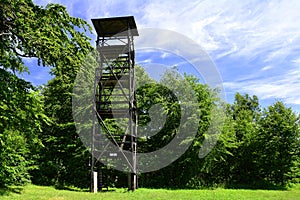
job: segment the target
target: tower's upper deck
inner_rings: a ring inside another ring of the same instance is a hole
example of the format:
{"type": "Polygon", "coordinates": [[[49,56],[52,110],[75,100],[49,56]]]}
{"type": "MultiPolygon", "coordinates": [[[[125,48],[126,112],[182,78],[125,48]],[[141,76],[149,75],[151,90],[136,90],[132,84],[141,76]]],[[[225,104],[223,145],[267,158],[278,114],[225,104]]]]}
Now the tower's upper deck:
{"type": "Polygon", "coordinates": [[[132,36],[137,36],[139,35],[137,29],[135,21],[133,16],[128,16],[124,17],[104,18],[96,19],[92,19],[92,22],[98,35],[98,37],[110,37],[116,35],[121,36],[120,34],[124,33],[124,36],[128,34],[127,33],[128,28],[132,30],[131,31],[132,36]]]}

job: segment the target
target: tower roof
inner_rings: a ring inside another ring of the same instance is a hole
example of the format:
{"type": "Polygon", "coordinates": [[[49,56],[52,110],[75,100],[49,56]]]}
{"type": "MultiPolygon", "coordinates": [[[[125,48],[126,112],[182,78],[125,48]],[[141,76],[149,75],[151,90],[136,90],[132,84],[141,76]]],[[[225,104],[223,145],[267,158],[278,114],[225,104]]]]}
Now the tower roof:
{"type": "Polygon", "coordinates": [[[132,34],[133,36],[137,36],[139,35],[137,29],[135,21],[133,16],[128,16],[124,17],[105,18],[93,19],[92,18],[92,22],[99,37],[110,37],[119,33],[124,32],[124,34],[125,36],[125,32],[123,31],[126,31],[128,30],[128,26],[129,24],[129,28],[132,29],[132,34]]]}

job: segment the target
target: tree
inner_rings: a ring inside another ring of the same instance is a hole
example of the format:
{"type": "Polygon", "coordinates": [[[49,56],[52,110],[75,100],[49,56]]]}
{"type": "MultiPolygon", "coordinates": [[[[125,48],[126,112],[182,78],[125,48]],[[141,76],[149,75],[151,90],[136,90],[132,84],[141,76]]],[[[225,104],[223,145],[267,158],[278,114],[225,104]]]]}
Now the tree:
{"type": "MultiPolygon", "coordinates": [[[[43,92],[45,96],[45,111],[47,115],[52,121],[52,125],[45,123],[43,126],[43,135],[40,137],[45,146],[39,159],[40,169],[32,172],[35,181],[46,176],[43,172],[48,172],[43,166],[52,166],[51,163],[56,162],[52,157],[46,157],[47,153],[57,153],[68,152],[66,156],[67,164],[59,165],[60,169],[65,169],[66,165],[75,167],[75,163],[79,163],[71,160],[83,152],[77,150],[78,140],[74,141],[75,128],[71,117],[71,103],[72,81],[74,81],[78,69],[84,59],[86,54],[91,50],[90,39],[83,33],[91,27],[84,20],[69,16],[65,7],[57,4],[49,4],[45,7],[37,6],[30,0],[4,0],[0,2],[1,17],[0,30],[0,68],[3,73],[9,73],[9,71],[21,73],[29,70],[24,66],[23,59],[34,57],[38,59],[38,65],[48,66],[52,67],[52,74],[56,76],[48,85],[48,86],[43,92]],[[57,148],[50,145],[53,140],[60,144],[65,148],[57,148]],[[63,138],[57,137],[57,134],[63,135],[63,138]],[[54,151],[47,152],[49,149],[54,151]]],[[[25,105],[27,105],[26,112],[13,112],[11,119],[25,118],[32,119],[29,114],[35,112],[36,107],[43,105],[42,100],[36,93],[30,93],[31,87],[25,81],[23,86],[18,78],[14,78],[12,85],[16,87],[12,90],[8,84],[6,90],[1,90],[1,92],[8,91],[17,96],[16,98],[25,105]],[[31,108],[27,103],[33,103],[28,96],[35,94],[37,101],[40,100],[40,105],[33,104],[31,108]],[[24,93],[17,92],[24,91],[24,93]],[[25,94],[27,90],[28,95],[25,94]]],[[[27,123],[27,121],[19,121],[20,124],[14,122],[12,130],[16,126],[31,127],[32,130],[39,130],[38,124],[27,123]]],[[[8,138],[11,131],[5,125],[0,137],[8,138]]],[[[11,96],[3,94],[3,102],[10,102],[11,96]]],[[[17,128],[21,136],[27,131],[17,128]]],[[[6,171],[6,176],[13,175],[13,171],[6,171]]],[[[61,173],[61,170],[54,169],[54,174],[61,173]]],[[[11,138],[19,141],[17,136],[11,138]]],[[[13,101],[13,105],[21,105],[13,101]]],[[[1,112],[2,119],[6,119],[5,118],[1,112]]],[[[24,173],[28,174],[24,167],[24,173]]],[[[13,146],[5,148],[15,148],[13,146]]],[[[23,155],[31,154],[27,152],[23,155]]],[[[8,143],[13,145],[15,142],[8,143]]],[[[72,172],[71,168],[68,172],[72,172]]]]}
{"type": "MultiPolygon", "coordinates": [[[[170,165],[160,170],[140,175],[139,184],[145,187],[179,187],[181,188],[189,186],[191,187],[190,180],[199,175],[203,161],[198,156],[201,145],[209,127],[212,113],[212,105],[214,101],[212,93],[208,86],[201,84],[198,79],[193,76],[180,76],[176,69],[172,69],[166,71],[159,82],[147,84],[137,90],[137,99],[139,111],[139,126],[143,127],[146,124],[154,124],[161,129],[152,128],[156,134],[152,134],[144,140],[139,142],[139,151],[146,152],[152,151],[163,148],[175,138],[183,126],[184,127],[195,126],[195,138],[192,139],[188,137],[182,140],[180,145],[190,142],[190,146],[182,156],[170,165]],[[189,96],[188,90],[192,90],[194,97],[189,96]],[[182,116],[189,116],[186,120],[181,121],[182,116]],[[190,109],[193,109],[194,114],[190,116],[190,109]],[[149,118],[152,113],[155,113],[155,117],[149,118]],[[186,94],[184,98],[180,97],[180,94],[186,94]],[[159,124],[164,118],[165,124],[159,124]]],[[[166,152],[166,155],[172,156],[172,152],[166,152]]],[[[192,128],[187,130],[192,130],[192,128]]]]}
{"type": "Polygon", "coordinates": [[[48,4],[45,8],[34,4],[31,0],[4,0],[0,2],[1,10],[0,41],[0,65],[5,69],[22,72],[27,70],[27,67],[23,63],[22,59],[34,57],[38,58],[39,64],[43,64],[45,66],[52,66],[58,69],[64,68],[64,64],[79,63],[85,55],[90,46],[89,39],[80,30],[86,31],[89,27],[85,21],[81,19],[69,16],[65,7],[57,4],[48,4]]]}
{"type": "Polygon", "coordinates": [[[251,97],[247,94],[243,95],[237,93],[235,97],[235,101],[231,107],[231,112],[236,140],[238,147],[233,153],[234,156],[229,161],[232,166],[232,178],[231,182],[233,183],[245,185],[252,185],[256,183],[260,178],[258,177],[257,168],[255,161],[255,154],[257,147],[254,141],[255,141],[257,133],[257,123],[256,123],[260,116],[260,110],[258,98],[255,95],[251,97]]]}
{"type": "Polygon", "coordinates": [[[299,160],[299,140],[300,136],[299,121],[299,117],[293,112],[291,108],[286,108],[282,102],[279,101],[274,104],[265,109],[264,109],[261,120],[259,122],[259,131],[258,142],[260,147],[259,150],[259,165],[260,173],[263,177],[263,178],[272,183],[277,184],[284,186],[292,179],[291,173],[294,167],[298,164],[299,160]]]}
{"type": "Polygon", "coordinates": [[[202,185],[198,185],[198,187],[205,186],[228,185],[232,181],[233,169],[233,165],[232,161],[233,161],[235,157],[236,150],[239,146],[235,132],[234,121],[232,118],[232,113],[230,108],[230,104],[222,104],[225,115],[220,115],[224,118],[223,123],[221,129],[221,133],[216,144],[212,150],[204,159],[203,165],[201,167],[201,174],[202,182],[201,180],[202,185]]]}
{"type": "Polygon", "coordinates": [[[12,184],[17,185],[23,184],[30,181],[30,171],[38,167],[36,162],[39,156],[38,151],[42,146],[39,136],[41,133],[42,123],[49,123],[49,119],[45,116],[43,106],[43,101],[39,91],[34,88],[30,83],[19,78],[15,75],[0,68],[0,83],[1,81],[0,90],[0,97],[2,101],[0,103],[0,159],[0,187],[7,186],[12,184]]]}

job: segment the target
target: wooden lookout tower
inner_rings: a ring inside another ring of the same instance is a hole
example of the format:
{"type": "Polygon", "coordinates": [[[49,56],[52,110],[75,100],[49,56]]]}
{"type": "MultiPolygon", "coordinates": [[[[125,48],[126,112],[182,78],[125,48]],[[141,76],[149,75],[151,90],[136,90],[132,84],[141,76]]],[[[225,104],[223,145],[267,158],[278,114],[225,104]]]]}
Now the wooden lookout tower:
{"type": "Polygon", "coordinates": [[[95,126],[99,126],[100,129],[93,127],[91,151],[92,155],[91,164],[92,179],[91,184],[91,190],[95,193],[98,181],[100,191],[102,188],[102,176],[100,172],[98,179],[95,175],[95,170],[96,164],[103,156],[112,160],[117,159],[122,157],[124,161],[128,163],[128,190],[135,190],[137,187],[137,159],[136,155],[137,147],[137,115],[135,87],[135,67],[134,36],[138,36],[138,32],[136,26],[133,15],[125,17],[91,19],[97,34],[96,47],[101,56],[98,62],[98,66],[95,73],[94,98],[94,111],[96,114],[97,122],[95,126]],[[107,141],[113,144],[114,148],[118,150],[112,152],[109,148],[103,148],[106,144],[102,141],[107,141]],[[114,128],[108,128],[113,126],[114,124],[114,128]]]}

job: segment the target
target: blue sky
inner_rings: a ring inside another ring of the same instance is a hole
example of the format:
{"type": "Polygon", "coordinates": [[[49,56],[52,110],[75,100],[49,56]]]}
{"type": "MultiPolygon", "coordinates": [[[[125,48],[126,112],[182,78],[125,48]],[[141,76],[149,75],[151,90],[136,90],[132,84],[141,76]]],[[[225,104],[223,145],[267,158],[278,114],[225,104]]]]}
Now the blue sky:
{"type": "MultiPolygon", "coordinates": [[[[293,107],[294,111],[300,112],[300,14],[300,1],[266,1],[260,0],[242,1],[238,0],[224,1],[220,0],[216,1],[197,1],[183,0],[179,1],[169,0],[127,0],[73,0],[33,0],[40,5],[45,5],[49,3],[59,3],[65,5],[72,16],[80,17],[91,23],[90,19],[95,18],[134,15],[138,28],[162,28],[178,32],[190,38],[202,47],[215,64],[222,78],[227,101],[232,102],[235,92],[246,93],[258,96],[262,106],[269,105],[280,99],[288,106],[293,107]]],[[[49,77],[47,73],[47,68],[40,67],[32,71],[30,77],[25,77],[36,84],[45,83],[49,77]]],[[[28,60],[26,62],[33,63],[36,61],[28,60]]],[[[140,55],[140,59],[147,59],[140,55]]]]}

